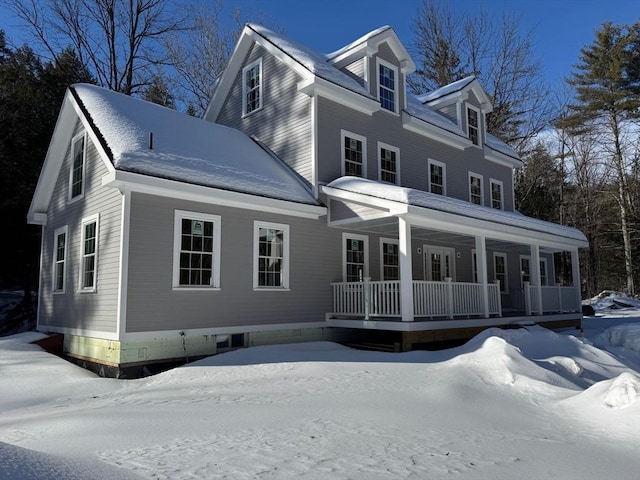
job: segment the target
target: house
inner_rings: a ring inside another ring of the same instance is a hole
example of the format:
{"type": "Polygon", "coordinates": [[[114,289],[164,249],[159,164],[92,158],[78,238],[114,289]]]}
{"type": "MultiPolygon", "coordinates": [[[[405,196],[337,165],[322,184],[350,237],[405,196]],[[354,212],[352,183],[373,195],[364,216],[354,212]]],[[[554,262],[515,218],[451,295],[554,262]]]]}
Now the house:
{"type": "Polygon", "coordinates": [[[493,107],[479,82],[472,76],[418,97],[407,93],[406,78],[416,66],[391,27],[379,28],[330,55],[321,54],[258,25],[248,24],[243,30],[202,120],[87,84],[73,85],[66,94],[28,215],[29,222],[43,225],[38,330],[64,335],[64,353],[108,375],[133,376],[156,363],[165,364],[243,346],[322,339],[339,340],[376,336],[405,351],[420,343],[469,337],[484,328],[534,322],[553,327],[578,326],[581,319],[578,249],[588,245],[584,235],[573,228],[529,218],[514,210],[513,171],[523,164],[514,150],[486,131],[485,117],[493,107]],[[556,262],[560,254],[571,260],[570,282],[556,281],[556,262]]]}

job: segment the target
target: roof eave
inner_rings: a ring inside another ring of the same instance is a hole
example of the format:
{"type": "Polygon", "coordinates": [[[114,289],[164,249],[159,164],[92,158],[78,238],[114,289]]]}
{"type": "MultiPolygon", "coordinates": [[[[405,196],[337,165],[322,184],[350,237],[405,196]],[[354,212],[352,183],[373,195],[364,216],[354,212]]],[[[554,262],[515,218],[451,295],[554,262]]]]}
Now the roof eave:
{"type": "Polygon", "coordinates": [[[363,113],[371,115],[381,109],[380,103],[376,100],[365,96],[347,89],[314,75],[307,79],[298,83],[298,91],[312,97],[317,95],[348,106],[363,113]]]}
{"type": "Polygon", "coordinates": [[[438,141],[461,150],[463,150],[473,145],[470,139],[455,134],[437,125],[414,116],[403,110],[402,115],[402,120],[403,128],[408,130],[438,141]]]}

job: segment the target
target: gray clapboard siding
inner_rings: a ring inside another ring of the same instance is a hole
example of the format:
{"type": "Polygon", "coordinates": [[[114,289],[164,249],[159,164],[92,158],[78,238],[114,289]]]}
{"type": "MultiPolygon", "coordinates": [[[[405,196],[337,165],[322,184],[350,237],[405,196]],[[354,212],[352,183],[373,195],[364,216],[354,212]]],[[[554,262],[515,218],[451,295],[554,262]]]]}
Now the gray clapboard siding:
{"type": "MultiPolygon", "coordinates": [[[[64,162],[58,177],[48,212],[48,222],[43,231],[44,236],[41,275],[41,293],[40,330],[57,327],[108,332],[116,332],[121,220],[121,196],[117,190],[103,187],[100,180],[108,172],[91,141],[87,137],[87,151],[85,163],[85,183],[84,198],[74,202],[68,203],[69,174],[71,165],[71,148],[67,151],[64,162]],[[82,226],[82,219],[99,214],[99,230],[97,264],[97,293],[79,293],[82,226]],[[64,225],[68,226],[66,269],[66,286],[64,294],[52,294],[54,231],[64,225]]],[[[73,136],[83,130],[79,121],[73,136]]]]}
{"type": "Polygon", "coordinates": [[[363,87],[365,83],[364,75],[365,75],[364,65],[365,67],[364,57],[363,57],[342,68],[341,71],[349,76],[358,82],[363,87]]]}
{"type": "Polygon", "coordinates": [[[290,68],[265,51],[262,47],[254,45],[248,54],[244,66],[262,57],[263,85],[263,105],[261,109],[243,117],[242,112],[242,70],[240,70],[215,122],[236,128],[249,135],[254,135],[266,144],[285,162],[309,182],[313,182],[312,153],[311,97],[297,91],[297,83],[303,79],[290,68]]]}
{"type": "Polygon", "coordinates": [[[457,124],[458,124],[458,120],[457,115],[458,117],[457,108],[457,104],[454,103],[441,108],[438,111],[451,121],[457,124]]]}
{"type": "Polygon", "coordinates": [[[505,209],[509,209],[513,205],[512,190],[512,172],[510,168],[486,160],[482,149],[475,147],[469,147],[462,151],[437,141],[406,130],[402,126],[401,118],[386,112],[377,112],[371,117],[325,98],[320,98],[318,112],[318,145],[319,155],[318,178],[320,182],[328,183],[341,176],[341,160],[342,156],[341,129],[367,137],[367,179],[378,180],[378,162],[377,141],[400,148],[400,174],[401,186],[424,190],[428,190],[428,158],[446,163],[447,196],[469,201],[468,172],[472,171],[483,175],[485,205],[489,205],[490,196],[489,187],[491,178],[502,181],[505,209]]]}

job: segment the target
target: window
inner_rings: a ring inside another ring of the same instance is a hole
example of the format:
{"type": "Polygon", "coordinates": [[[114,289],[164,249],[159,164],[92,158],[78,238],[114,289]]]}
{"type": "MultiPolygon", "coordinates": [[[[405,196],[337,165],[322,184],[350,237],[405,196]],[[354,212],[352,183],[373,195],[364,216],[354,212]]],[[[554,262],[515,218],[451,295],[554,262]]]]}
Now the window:
{"type": "Polygon", "coordinates": [[[442,195],[446,195],[446,175],[445,164],[431,159],[428,160],[429,176],[429,191],[432,193],[442,195]]]}
{"type": "Polygon", "coordinates": [[[345,281],[352,282],[363,281],[363,279],[369,275],[368,266],[368,237],[361,235],[343,233],[343,277],[345,281]]]}
{"type": "Polygon", "coordinates": [[[253,281],[254,289],[289,289],[289,225],[260,222],[256,221],[254,224],[254,272],[253,281]]]}
{"type": "Polygon", "coordinates": [[[543,259],[540,259],[540,285],[542,286],[546,286],[547,284],[547,261],[544,257],[543,259]]]}
{"type": "Polygon", "coordinates": [[[98,233],[99,218],[96,214],[95,216],[82,220],[81,260],[80,285],[82,291],[96,291],[97,263],[98,241],[98,233]]]}
{"type": "Polygon", "coordinates": [[[342,143],[342,158],[343,162],[342,170],[342,174],[351,176],[366,177],[366,166],[365,162],[366,156],[366,138],[362,136],[343,130],[341,131],[342,143]]]}
{"type": "Polygon", "coordinates": [[[81,198],[84,193],[84,181],[85,159],[85,135],[83,133],[73,138],[72,143],[72,164],[70,172],[69,197],[70,200],[81,198]]]}
{"type": "Polygon", "coordinates": [[[378,71],[379,98],[382,108],[392,112],[397,113],[397,83],[398,71],[396,67],[380,59],[377,59],[378,71]]]}
{"type": "Polygon", "coordinates": [[[497,209],[503,209],[503,182],[496,180],[492,179],[490,180],[491,192],[491,207],[497,209]]]}
{"type": "Polygon", "coordinates": [[[221,221],[220,216],[176,210],[174,221],[174,253],[173,288],[219,288],[220,268],[220,241],[221,221]]]}
{"type": "Polygon", "coordinates": [[[64,293],[65,289],[65,275],[66,271],[65,269],[67,253],[67,239],[68,227],[65,226],[58,229],[54,232],[53,268],[53,291],[57,293],[64,293]]]}
{"type": "Polygon", "coordinates": [[[399,184],[399,173],[398,169],[399,161],[399,149],[378,141],[379,167],[379,180],[393,184],[399,184]]]}
{"type": "Polygon", "coordinates": [[[530,257],[526,256],[520,256],[521,278],[521,286],[524,287],[525,282],[530,282],[531,276],[530,261],[530,257]]]}
{"type": "Polygon", "coordinates": [[[482,190],[483,184],[483,176],[479,175],[469,171],[469,199],[472,204],[483,205],[483,194],[482,190]]]}
{"type": "Polygon", "coordinates": [[[507,259],[506,254],[502,253],[494,253],[494,279],[500,281],[500,290],[503,294],[508,292],[507,274],[507,259]]]}
{"type": "Polygon", "coordinates": [[[399,280],[399,257],[398,242],[397,240],[381,238],[380,240],[381,250],[381,280],[399,280]]]}
{"type": "Polygon", "coordinates": [[[474,145],[480,146],[480,138],[479,119],[480,117],[479,110],[474,107],[467,105],[467,124],[468,138],[472,141],[474,145]]]}
{"type": "Polygon", "coordinates": [[[243,70],[243,115],[246,115],[260,109],[262,106],[262,83],[262,57],[248,65],[243,70]]]}

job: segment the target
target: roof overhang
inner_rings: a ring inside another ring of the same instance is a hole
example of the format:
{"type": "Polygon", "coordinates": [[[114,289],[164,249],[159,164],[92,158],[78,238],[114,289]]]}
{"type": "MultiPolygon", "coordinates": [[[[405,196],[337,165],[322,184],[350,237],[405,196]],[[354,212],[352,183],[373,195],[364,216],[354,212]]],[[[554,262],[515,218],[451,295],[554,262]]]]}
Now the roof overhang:
{"type": "Polygon", "coordinates": [[[486,159],[495,163],[505,166],[513,168],[521,168],[523,164],[522,160],[512,157],[492,148],[485,143],[484,146],[484,155],[486,159]]]}
{"type": "Polygon", "coordinates": [[[102,186],[118,188],[121,192],[134,192],[198,202],[202,203],[232,207],[285,215],[306,218],[317,219],[327,214],[327,208],[323,206],[294,202],[223,189],[192,184],[131,172],[116,170],[102,178],[102,186]]]}
{"type": "MultiPolygon", "coordinates": [[[[579,248],[589,247],[586,239],[578,239],[547,232],[540,229],[533,229],[469,215],[449,212],[423,206],[413,205],[404,202],[377,197],[373,195],[337,188],[328,185],[322,187],[322,192],[331,200],[350,205],[368,206],[370,210],[361,210],[362,213],[355,213],[350,217],[343,217],[336,221],[332,220],[331,203],[329,201],[329,225],[342,228],[366,229],[371,224],[382,218],[397,217],[403,218],[413,226],[443,232],[472,237],[480,236],[495,240],[518,244],[534,245],[555,250],[569,251],[579,248]]],[[[385,188],[402,188],[385,185],[385,188]]],[[[535,219],[531,219],[532,222],[540,222],[535,219]]]]}
{"type": "Polygon", "coordinates": [[[490,98],[480,84],[476,77],[472,80],[465,84],[459,89],[453,91],[429,101],[424,102],[434,109],[440,109],[451,104],[467,100],[469,96],[469,92],[473,92],[479,102],[482,113],[490,113],[493,109],[490,98]]]}
{"type": "Polygon", "coordinates": [[[473,146],[473,144],[469,138],[463,137],[450,132],[445,129],[432,124],[422,119],[416,117],[404,111],[402,113],[402,124],[405,129],[448,145],[458,149],[463,150],[469,147],[473,146]]]}
{"type": "Polygon", "coordinates": [[[379,102],[375,100],[345,89],[317,76],[314,76],[298,83],[298,91],[306,94],[311,97],[316,96],[320,96],[341,104],[346,104],[350,107],[365,114],[371,115],[375,112],[380,110],[381,106],[379,102]]]}

